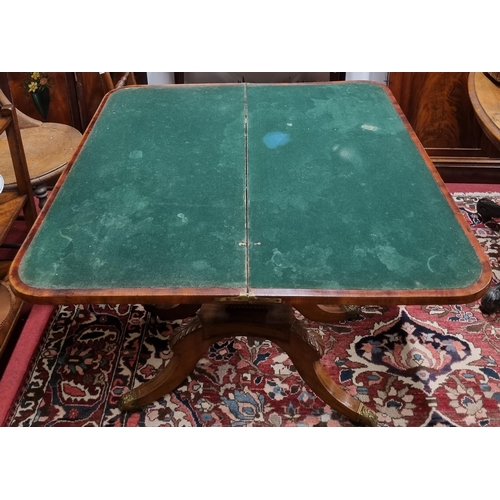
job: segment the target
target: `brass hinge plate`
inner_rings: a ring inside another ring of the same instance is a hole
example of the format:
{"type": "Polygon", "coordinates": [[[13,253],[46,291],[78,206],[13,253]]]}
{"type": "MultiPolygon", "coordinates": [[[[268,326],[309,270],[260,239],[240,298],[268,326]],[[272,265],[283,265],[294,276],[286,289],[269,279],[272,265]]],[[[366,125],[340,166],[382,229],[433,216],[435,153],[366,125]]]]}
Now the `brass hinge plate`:
{"type": "Polygon", "coordinates": [[[218,297],[214,299],[217,302],[247,302],[270,303],[274,303],[278,304],[282,303],[282,298],[261,297],[257,297],[251,293],[241,293],[237,296],[223,297],[218,297]]]}

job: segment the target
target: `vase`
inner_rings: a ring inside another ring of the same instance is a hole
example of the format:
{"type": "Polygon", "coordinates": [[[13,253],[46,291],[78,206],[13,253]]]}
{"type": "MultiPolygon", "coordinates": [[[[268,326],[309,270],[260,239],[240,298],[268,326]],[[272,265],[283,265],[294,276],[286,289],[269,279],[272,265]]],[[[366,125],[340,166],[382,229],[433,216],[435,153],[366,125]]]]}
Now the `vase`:
{"type": "Polygon", "coordinates": [[[34,104],[37,110],[43,118],[45,121],[48,115],[50,102],[50,93],[48,88],[46,88],[41,90],[31,93],[34,104]]]}

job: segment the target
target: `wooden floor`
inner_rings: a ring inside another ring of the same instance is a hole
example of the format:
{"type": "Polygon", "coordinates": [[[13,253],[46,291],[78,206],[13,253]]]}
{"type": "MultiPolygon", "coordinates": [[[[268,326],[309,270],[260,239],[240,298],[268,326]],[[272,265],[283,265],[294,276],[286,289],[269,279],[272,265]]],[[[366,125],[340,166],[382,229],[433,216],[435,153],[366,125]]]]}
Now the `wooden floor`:
{"type": "Polygon", "coordinates": [[[450,193],[468,192],[487,193],[496,193],[500,192],[500,176],[498,184],[477,184],[455,183],[447,183],[446,186],[450,193]]]}

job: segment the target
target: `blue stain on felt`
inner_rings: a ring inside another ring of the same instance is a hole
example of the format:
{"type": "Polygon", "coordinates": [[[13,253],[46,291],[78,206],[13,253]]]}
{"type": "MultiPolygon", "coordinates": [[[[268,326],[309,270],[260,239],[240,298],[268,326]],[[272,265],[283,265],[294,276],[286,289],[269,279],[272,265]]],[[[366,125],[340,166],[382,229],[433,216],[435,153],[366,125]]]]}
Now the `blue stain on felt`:
{"type": "Polygon", "coordinates": [[[278,147],[286,145],[291,139],[289,134],[283,132],[277,131],[267,133],[263,138],[263,141],[267,147],[271,149],[275,149],[278,147]]]}

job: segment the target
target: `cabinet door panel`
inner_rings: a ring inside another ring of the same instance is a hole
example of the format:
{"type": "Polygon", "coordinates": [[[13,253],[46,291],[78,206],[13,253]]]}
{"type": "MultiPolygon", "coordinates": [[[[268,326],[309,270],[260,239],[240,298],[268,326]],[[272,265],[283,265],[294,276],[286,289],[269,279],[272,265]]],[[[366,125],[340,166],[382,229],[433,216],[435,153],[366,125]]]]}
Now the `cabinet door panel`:
{"type": "Polygon", "coordinates": [[[482,141],[482,132],[475,118],[474,112],[468,94],[468,72],[454,73],[431,73],[420,72],[416,73],[391,73],[389,86],[424,147],[432,154],[432,150],[447,149],[447,153],[451,155],[473,155],[475,150],[480,153],[482,141]]]}

